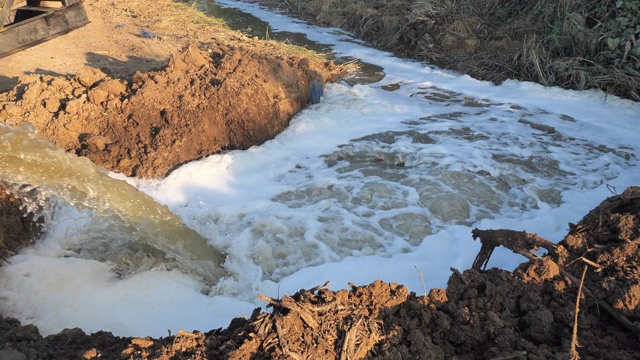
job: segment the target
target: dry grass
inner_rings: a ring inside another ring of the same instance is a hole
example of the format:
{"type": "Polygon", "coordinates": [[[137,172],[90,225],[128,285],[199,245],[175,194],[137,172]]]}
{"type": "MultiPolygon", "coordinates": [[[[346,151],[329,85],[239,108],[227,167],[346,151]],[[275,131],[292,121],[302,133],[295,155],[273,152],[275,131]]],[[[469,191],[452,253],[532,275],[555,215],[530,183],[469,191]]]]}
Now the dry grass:
{"type": "Polygon", "coordinates": [[[187,2],[178,2],[170,0],[158,0],[152,3],[135,1],[116,3],[116,6],[120,6],[140,20],[145,22],[159,30],[170,30],[179,28],[184,24],[203,25],[209,27],[220,28],[227,29],[224,20],[207,15],[198,9],[197,2],[185,3],[187,2]]]}
{"type": "MultiPolygon", "coordinates": [[[[478,78],[499,82],[509,78],[539,82],[545,85],[555,85],[579,90],[597,88],[623,97],[639,100],[640,86],[639,69],[635,69],[627,63],[614,64],[610,53],[606,53],[605,37],[611,35],[609,21],[616,16],[615,2],[591,2],[587,0],[538,0],[534,1],[472,0],[463,1],[449,0],[267,0],[282,5],[301,15],[311,17],[329,25],[342,27],[382,48],[469,74],[478,78]]],[[[629,59],[629,51],[624,51],[629,59]]]]}

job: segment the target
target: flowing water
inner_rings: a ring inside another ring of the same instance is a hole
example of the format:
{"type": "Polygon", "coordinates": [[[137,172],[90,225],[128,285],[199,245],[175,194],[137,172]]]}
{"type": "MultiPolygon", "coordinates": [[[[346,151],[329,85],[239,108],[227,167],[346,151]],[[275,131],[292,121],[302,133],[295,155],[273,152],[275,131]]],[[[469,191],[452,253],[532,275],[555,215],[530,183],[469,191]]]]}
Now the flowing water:
{"type": "Polygon", "coordinates": [[[209,282],[216,282],[223,273],[220,266],[224,260],[223,254],[208,245],[206,239],[184,225],[181,220],[165,207],[158,204],[149,196],[137,190],[125,182],[113,179],[103,170],[86,159],[68,153],[45,140],[36,139],[33,127],[29,124],[17,127],[10,127],[0,123],[0,179],[9,190],[17,194],[29,193],[25,198],[32,211],[45,218],[49,233],[59,237],[68,251],[79,256],[113,262],[120,272],[135,271],[161,263],[175,261],[183,269],[202,276],[209,282]]]}
{"type": "MultiPolygon", "coordinates": [[[[497,86],[417,62],[399,59],[370,47],[341,30],[316,27],[250,4],[225,0],[217,3],[202,1],[203,10],[225,14],[237,29],[257,29],[267,35],[319,49],[338,59],[357,59],[366,66],[346,81],[327,85],[321,102],[296,115],[288,129],[272,141],[250,149],[219,154],[183,166],[163,180],[137,180],[114,174],[110,176],[34,138],[28,130],[2,127],[2,162],[15,161],[2,180],[13,183],[28,183],[59,205],[50,210],[51,226],[43,242],[25,251],[0,273],[1,312],[35,322],[46,332],[74,326],[113,331],[122,335],[145,335],[176,326],[195,328],[226,326],[230,318],[252,311],[258,291],[274,297],[331,280],[338,287],[375,280],[398,281],[421,293],[423,285],[414,268],[419,267],[427,276],[427,287],[445,287],[450,267],[468,268],[480,246],[469,238],[472,227],[524,229],[556,241],[561,239],[569,221],[575,222],[604,197],[640,181],[637,168],[640,127],[640,105],[596,92],[576,92],[513,81],[497,86]],[[203,287],[176,277],[175,272],[158,272],[158,266],[219,281],[203,287]],[[71,272],[78,282],[61,286],[54,295],[40,284],[54,281],[71,272]],[[53,316],[46,311],[50,304],[31,302],[27,308],[19,303],[26,296],[41,296],[67,317],[53,316]],[[102,317],[83,308],[116,305],[123,314],[116,323],[112,312],[102,317]],[[186,320],[165,315],[179,302],[198,314],[186,320]],[[115,287],[113,279],[94,276],[88,269],[106,268],[124,274],[115,287]],[[167,302],[148,306],[148,297],[138,293],[161,291],[167,302]],[[133,313],[149,325],[132,329],[126,318],[133,313]],[[78,291],[100,292],[104,302],[77,296],[78,291]],[[164,204],[195,232],[186,228],[167,211],[164,204]],[[50,270],[45,274],[33,274],[45,265],[50,270]],[[91,259],[98,262],[77,262],[72,258],[91,259]],[[220,253],[227,255],[219,271],[220,253]],[[125,181],[147,194],[136,193],[125,181]],[[20,147],[27,142],[37,150],[20,147]],[[202,300],[200,292],[210,295],[202,300]]],[[[489,265],[511,268],[520,260],[515,256],[497,250],[489,265]]]]}

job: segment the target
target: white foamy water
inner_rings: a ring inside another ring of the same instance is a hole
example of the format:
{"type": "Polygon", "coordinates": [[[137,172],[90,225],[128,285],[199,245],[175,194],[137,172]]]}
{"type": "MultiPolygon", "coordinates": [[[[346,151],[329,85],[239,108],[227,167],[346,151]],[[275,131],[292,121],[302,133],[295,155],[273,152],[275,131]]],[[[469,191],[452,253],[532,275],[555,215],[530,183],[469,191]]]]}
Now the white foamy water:
{"type": "MultiPolygon", "coordinates": [[[[275,139],[245,151],[233,151],[184,165],[164,180],[143,181],[112,174],[115,178],[124,179],[166,206],[228,257],[223,267],[231,274],[209,288],[196,276],[175,270],[141,269],[123,278],[114,273],[112,263],[71,254],[58,234],[79,231],[77,213],[68,225],[59,215],[57,225],[44,240],[10,259],[11,263],[0,268],[0,312],[38,325],[45,335],[69,327],[81,327],[86,331],[109,330],[118,335],[167,335],[166,330],[225,328],[233,317],[251,314],[253,307],[265,305],[255,297],[260,293],[276,297],[330,281],[332,289],[346,288],[349,281],[363,285],[378,279],[406,284],[413,292],[423,293],[423,285],[417,267],[424,275],[426,288],[445,287],[452,266],[463,270],[470,266],[480,245],[471,239],[471,228],[507,228],[533,232],[558,242],[568,230],[567,222],[575,222],[611,193],[607,185],[620,191],[639,182],[637,136],[640,132],[640,105],[595,91],[577,92],[513,81],[497,86],[416,62],[406,61],[364,46],[341,30],[318,28],[250,5],[224,0],[222,5],[238,7],[270,22],[274,29],[306,33],[311,40],[332,45],[337,56],[354,57],[384,69],[385,76],[380,82],[350,86],[345,83],[327,85],[321,103],[309,107],[294,118],[289,128],[275,139]]],[[[524,259],[497,249],[488,265],[511,269],[524,259]]]]}

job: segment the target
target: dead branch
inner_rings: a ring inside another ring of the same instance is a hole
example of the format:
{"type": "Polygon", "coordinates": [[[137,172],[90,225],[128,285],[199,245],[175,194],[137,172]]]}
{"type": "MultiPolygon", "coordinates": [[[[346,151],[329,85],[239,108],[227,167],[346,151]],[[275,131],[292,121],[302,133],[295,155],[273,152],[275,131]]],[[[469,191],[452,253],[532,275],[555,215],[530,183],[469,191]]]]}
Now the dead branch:
{"type": "Polygon", "coordinates": [[[258,294],[258,298],[261,300],[266,301],[272,305],[279,305],[280,302],[277,300],[267,296],[260,294],[258,294]]]}
{"type": "Polygon", "coordinates": [[[284,332],[282,328],[281,321],[281,317],[277,316],[276,315],[275,321],[275,325],[279,344],[284,355],[288,356],[296,360],[302,359],[301,358],[301,356],[296,353],[289,350],[287,342],[284,336],[284,332]]]}
{"type": "Polygon", "coordinates": [[[294,299],[289,296],[284,296],[281,300],[277,300],[266,296],[259,293],[258,298],[260,299],[269,302],[272,306],[277,307],[282,307],[297,313],[308,326],[315,330],[318,326],[318,322],[315,320],[313,315],[307,310],[298,304],[294,299]]]}
{"type": "Polygon", "coordinates": [[[313,293],[319,290],[325,289],[329,289],[328,288],[330,284],[330,280],[328,280],[322,285],[318,285],[308,290],[309,291],[313,293]]]}
{"type": "Polygon", "coordinates": [[[356,340],[358,328],[361,322],[362,322],[362,318],[359,318],[356,322],[352,324],[348,331],[345,334],[341,350],[340,356],[340,360],[349,360],[355,358],[355,350],[356,340]]]}
{"type": "Polygon", "coordinates": [[[578,329],[579,307],[581,296],[582,291],[588,267],[589,266],[585,264],[577,294],[575,310],[573,331],[570,352],[570,360],[579,360],[580,357],[577,351],[578,343],[577,333],[578,329]]]}
{"type": "Polygon", "coordinates": [[[308,311],[302,307],[292,298],[286,295],[281,301],[281,305],[292,311],[297,312],[305,323],[310,327],[315,330],[318,326],[318,322],[315,320],[313,315],[308,311]]]}
{"type": "Polygon", "coordinates": [[[419,269],[417,265],[415,267],[421,279],[423,287],[424,292],[424,296],[426,299],[427,295],[427,291],[423,274],[420,269],[419,269]]]}
{"type": "Polygon", "coordinates": [[[372,349],[377,342],[378,342],[385,337],[380,335],[380,320],[365,320],[364,325],[365,330],[360,332],[360,337],[358,346],[355,350],[354,359],[361,359],[365,357],[368,352],[372,349]]]}
{"type": "Polygon", "coordinates": [[[196,339],[201,337],[201,335],[200,334],[196,334],[186,331],[182,329],[179,329],[176,335],[176,338],[184,337],[185,338],[192,339],[196,339]]]}
{"type": "Polygon", "coordinates": [[[476,228],[471,232],[474,240],[479,238],[481,242],[481,249],[473,263],[472,268],[477,270],[484,269],[488,263],[491,256],[496,247],[503,246],[515,252],[522,252],[535,253],[540,246],[552,253],[556,248],[556,244],[537,235],[528,233],[505,229],[497,229],[481,230],[476,228]]]}
{"type": "Polygon", "coordinates": [[[253,323],[254,326],[257,327],[256,334],[261,337],[263,337],[271,331],[273,325],[268,316],[264,316],[259,320],[253,323]],[[257,325],[260,324],[259,326],[257,325]]]}

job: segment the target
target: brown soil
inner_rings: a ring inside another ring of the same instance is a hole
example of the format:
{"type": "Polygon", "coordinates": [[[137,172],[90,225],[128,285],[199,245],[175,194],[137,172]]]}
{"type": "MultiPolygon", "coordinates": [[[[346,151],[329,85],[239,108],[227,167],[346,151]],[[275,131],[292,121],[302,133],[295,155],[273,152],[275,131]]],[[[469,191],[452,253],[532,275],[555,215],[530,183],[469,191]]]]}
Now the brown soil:
{"type": "Polygon", "coordinates": [[[568,359],[570,355],[577,295],[577,283],[569,277],[579,277],[585,264],[589,264],[580,301],[577,325],[578,354],[582,359],[640,359],[640,267],[640,188],[634,187],[605,201],[581,220],[548,256],[536,258],[522,264],[513,272],[496,269],[485,271],[473,269],[461,273],[454,268],[446,289],[434,289],[426,296],[417,296],[402,285],[378,281],[366,286],[353,286],[350,290],[331,291],[324,285],[278,299],[262,297],[272,309],[264,313],[258,307],[249,318],[237,318],[225,329],[212,330],[205,333],[181,331],[176,335],[158,339],[146,338],[121,338],[104,331],[88,335],[78,329],[71,329],[43,338],[34,325],[21,325],[16,319],[0,318],[0,358],[23,359],[55,358],[160,359],[286,359],[290,358],[347,359],[375,358],[392,359],[568,359]]]}
{"type": "Polygon", "coordinates": [[[42,220],[41,218],[36,219],[33,213],[28,212],[23,207],[22,200],[8,194],[0,184],[0,262],[13,255],[20,249],[33,243],[36,238],[40,235],[42,220]]]}
{"type": "MultiPolygon", "coordinates": [[[[55,40],[68,42],[94,34],[108,34],[81,52],[87,56],[88,64],[71,76],[40,68],[18,77],[16,86],[0,95],[0,120],[12,125],[28,121],[35,125],[39,135],[76,154],[90,158],[94,163],[129,176],[162,177],[181,164],[227,149],[245,149],[273,138],[285,128],[293,115],[308,105],[311,84],[315,82],[319,86],[332,79],[335,70],[330,63],[319,62],[300,51],[271,42],[262,42],[241,36],[219,27],[222,35],[198,41],[202,36],[198,27],[186,30],[194,33],[189,44],[166,60],[152,59],[149,63],[162,68],[149,71],[147,64],[140,72],[140,61],[125,62],[100,60],[90,61],[101,46],[111,48],[108,53],[121,53],[120,37],[129,38],[125,43],[157,50],[170,41],[176,47],[175,41],[144,38],[125,31],[118,33],[117,24],[104,13],[111,6],[109,1],[95,1],[86,5],[92,25],[55,40]]],[[[35,57],[45,55],[33,48],[30,54],[19,54],[20,59],[13,63],[30,64],[35,57]]],[[[134,9],[147,16],[156,4],[134,9]]],[[[154,27],[144,31],[158,31],[154,27]]],[[[138,2],[138,7],[147,2],[138,2]]]]}

